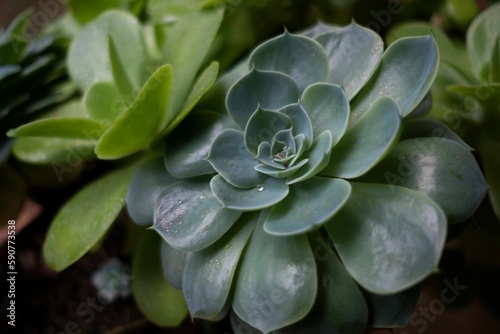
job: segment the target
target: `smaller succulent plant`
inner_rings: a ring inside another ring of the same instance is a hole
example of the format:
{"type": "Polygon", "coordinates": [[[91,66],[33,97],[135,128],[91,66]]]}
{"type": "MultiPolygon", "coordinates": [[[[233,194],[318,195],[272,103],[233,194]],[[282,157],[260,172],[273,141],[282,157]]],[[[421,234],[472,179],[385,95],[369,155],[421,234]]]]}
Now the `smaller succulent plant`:
{"type": "MultiPolygon", "coordinates": [[[[366,326],[392,326],[387,321],[373,317],[369,325],[367,300],[375,300],[374,295],[386,295],[396,299],[435,270],[445,242],[447,222],[463,221],[471,215],[485,194],[486,184],[469,148],[443,124],[425,119],[404,120],[429,110],[427,93],[437,71],[438,52],[431,36],[401,39],[384,51],[380,36],[354,23],[341,29],[319,28],[306,36],[285,33],[257,47],[248,59],[248,70],[228,91],[226,101],[227,115],[206,111],[195,111],[171,135],[166,148],[165,165],[158,159],[148,161],[134,177],[127,198],[127,206],[132,219],[142,225],[151,225],[165,240],[162,247],[165,275],[174,286],[181,289],[193,317],[218,320],[232,310],[233,325],[238,334],[249,328],[267,333],[338,332],[362,333],[366,326]]],[[[385,308],[382,302],[375,307],[385,308]]]]}

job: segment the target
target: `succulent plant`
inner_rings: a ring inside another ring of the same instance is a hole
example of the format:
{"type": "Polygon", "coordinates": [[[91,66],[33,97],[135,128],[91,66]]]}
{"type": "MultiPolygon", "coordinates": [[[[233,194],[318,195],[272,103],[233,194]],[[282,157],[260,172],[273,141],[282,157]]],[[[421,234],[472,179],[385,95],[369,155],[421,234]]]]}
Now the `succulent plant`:
{"type": "MultiPolygon", "coordinates": [[[[447,224],[462,221],[470,217],[484,196],[487,186],[469,147],[442,123],[419,117],[430,109],[428,92],[437,70],[438,54],[434,40],[430,36],[399,39],[384,51],[382,40],[376,33],[352,23],[344,28],[317,28],[304,35],[284,34],[262,44],[249,56],[245,73],[227,92],[225,113],[199,110],[191,113],[169,137],[164,161],[156,158],[146,162],[133,178],[126,202],[131,218],[141,225],[151,225],[164,239],[161,250],[165,275],[174,287],[181,289],[192,317],[216,320],[225,316],[232,308],[233,327],[238,334],[252,329],[264,332],[323,332],[362,333],[367,326],[400,326],[406,319],[390,320],[383,317],[384,302],[376,304],[377,298],[404,298],[410,288],[435,271],[446,239],[447,224]],[[368,302],[373,312],[368,323],[368,302]]],[[[409,297],[406,304],[410,311],[413,305],[409,297]]]]}

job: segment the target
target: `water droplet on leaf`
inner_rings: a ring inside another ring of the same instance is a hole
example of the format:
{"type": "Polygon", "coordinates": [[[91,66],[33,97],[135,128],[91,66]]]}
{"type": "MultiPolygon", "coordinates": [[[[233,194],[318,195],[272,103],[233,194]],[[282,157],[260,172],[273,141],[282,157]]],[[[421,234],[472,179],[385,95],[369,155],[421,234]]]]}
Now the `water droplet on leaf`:
{"type": "Polygon", "coordinates": [[[262,192],[264,190],[264,186],[260,184],[256,186],[256,190],[259,192],[262,192]]]}

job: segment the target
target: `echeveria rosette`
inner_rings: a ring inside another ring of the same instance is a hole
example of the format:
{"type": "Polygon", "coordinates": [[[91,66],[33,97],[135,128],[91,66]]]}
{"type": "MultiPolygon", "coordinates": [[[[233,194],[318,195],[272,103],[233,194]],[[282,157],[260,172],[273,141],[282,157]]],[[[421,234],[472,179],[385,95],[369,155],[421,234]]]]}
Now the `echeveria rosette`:
{"type": "MultiPolygon", "coordinates": [[[[395,43],[384,52],[380,36],[353,23],[347,27],[325,32],[313,38],[286,33],[259,46],[248,58],[248,72],[233,85],[227,94],[226,104],[228,115],[203,111],[194,112],[171,135],[180,141],[169,141],[164,161],[171,177],[164,177],[159,160],[151,162],[155,172],[138,174],[129,193],[148,201],[156,201],[154,212],[140,211],[141,205],[128,201],[132,216],[139,212],[142,225],[154,222],[153,227],[165,240],[162,252],[166,264],[165,275],[177,287],[182,289],[192,316],[215,320],[224,317],[231,310],[235,331],[239,333],[250,326],[264,332],[363,332],[366,326],[395,326],[404,324],[405,317],[389,319],[374,312],[368,324],[368,306],[373,304],[372,294],[408,301],[406,305],[411,311],[416,294],[410,288],[435,271],[445,241],[447,221],[468,219],[484,195],[487,186],[470,151],[447,127],[439,127],[445,134],[439,139],[428,120],[415,119],[423,123],[406,127],[403,118],[426,110],[426,95],[436,73],[438,53],[432,37],[406,38],[395,43]]],[[[386,300],[376,307],[383,310],[386,300]]]]}

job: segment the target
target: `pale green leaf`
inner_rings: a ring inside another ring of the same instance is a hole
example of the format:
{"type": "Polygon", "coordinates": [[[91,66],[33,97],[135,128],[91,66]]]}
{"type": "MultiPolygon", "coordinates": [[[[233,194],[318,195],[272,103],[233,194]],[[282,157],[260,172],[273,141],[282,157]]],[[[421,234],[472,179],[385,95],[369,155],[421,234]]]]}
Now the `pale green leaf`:
{"type": "Polygon", "coordinates": [[[85,26],[73,41],[68,51],[68,67],[69,73],[73,81],[84,91],[97,82],[102,81],[112,82],[113,78],[108,45],[108,39],[110,35],[115,44],[117,53],[119,53],[122,61],[126,66],[128,76],[134,84],[141,86],[145,75],[146,61],[146,55],[144,51],[142,35],[142,29],[137,19],[129,13],[117,10],[110,10],[105,12],[93,21],[85,26]]]}
{"type": "Polygon", "coordinates": [[[332,146],[336,145],[346,131],[349,119],[350,109],[349,102],[340,86],[323,83],[318,83],[310,86],[303,92],[300,103],[308,114],[313,127],[313,132],[315,136],[320,134],[327,130],[332,134],[332,146]]]}
{"type": "Polygon", "coordinates": [[[182,284],[185,298],[189,308],[192,317],[208,319],[214,319],[218,317],[223,310],[228,300],[233,280],[239,260],[250,235],[254,228],[258,217],[257,213],[243,215],[231,230],[230,230],[213,245],[190,256],[187,262],[182,284]]]}
{"type": "Polygon", "coordinates": [[[233,298],[233,309],[239,317],[249,324],[265,333],[290,325],[302,319],[311,309],[316,298],[317,288],[317,276],[314,256],[306,236],[302,235],[284,238],[267,234],[262,226],[267,212],[263,212],[253,233],[241,262],[233,298]],[[259,301],[266,301],[265,309],[259,301]]]}
{"type": "Polygon", "coordinates": [[[423,194],[403,187],[373,184],[357,184],[351,183],[353,190],[350,198],[341,211],[329,222],[325,226],[345,267],[356,281],[364,288],[374,293],[383,294],[390,294],[402,291],[419,282],[436,270],[445,242],[447,226],[445,214],[436,203],[423,194]]]}
{"type": "Polygon", "coordinates": [[[206,160],[213,142],[218,135],[225,129],[233,127],[232,121],[224,115],[203,111],[192,114],[181,123],[172,133],[169,140],[166,141],[165,158],[165,163],[167,168],[172,175],[181,178],[185,178],[216,173],[211,164],[206,160]]]}
{"type": "Polygon", "coordinates": [[[186,179],[173,184],[165,189],[158,197],[154,211],[154,229],[173,247],[185,251],[194,251],[202,249],[214,243],[232,226],[241,214],[241,212],[223,207],[211,191],[208,177],[197,179],[186,179]]]}
{"type": "Polygon", "coordinates": [[[220,175],[216,175],[211,180],[210,185],[213,192],[219,201],[227,208],[244,211],[249,211],[258,210],[269,207],[277,203],[287,196],[289,191],[288,187],[285,183],[285,180],[271,177],[255,187],[249,188],[241,188],[235,187],[228,183],[220,175]]]}
{"type": "Polygon", "coordinates": [[[280,236],[287,236],[305,233],[318,228],[336,214],[346,202],[350,195],[351,191],[351,187],[347,181],[340,179],[313,177],[304,182],[292,185],[288,196],[278,204],[274,205],[264,224],[264,230],[268,233],[280,236]]]}
{"type": "Polygon", "coordinates": [[[226,129],[221,132],[212,143],[207,159],[216,171],[229,183],[236,187],[246,188],[253,187],[265,180],[266,176],[256,171],[254,168],[259,162],[246,150],[244,142],[244,135],[241,131],[230,129],[226,129]]]}
{"type": "Polygon", "coordinates": [[[293,35],[285,31],[285,33],[262,44],[253,51],[249,59],[249,67],[264,71],[280,72],[289,75],[295,82],[301,92],[308,86],[314,83],[325,81],[328,73],[328,59],[322,47],[315,41],[306,37],[297,35],[293,35]]]}
{"type": "Polygon", "coordinates": [[[425,96],[431,85],[437,72],[439,59],[437,47],[434,39],[430,36],[423,37],[410,37],[402,38],[390,45],[385,52],[383,56],[380,64],[376,72],[361,91],[354,101],[351,117],[352,122],[356,122],[370,107],[379,96],[387,96],[393,99],[399,108],[401,116],[405,116],[415,109],[415,108],[425,96]]]}
{"type": "Polygon", "coordinates": [[[248,121],[254,112],[260,107],[267,110],[277,110],[289,104],[298,102],[299,94],[297,86],[293,80],[288,76],[284,74],[275,72],[264,72],[254,69],[235,83],[230,89],[227,95],[226,102],[226,107],[229,114],[236,124],[243,130],[245,129],[248,121]]]}
{"type": "Polygon", "coordinates": [[[381,60],[383,51],[383,42],[379,35],[370,29],[364,28],[353,22],[346,27],[327,32],[314,38],[321,44],[325,51],[329,63],[328,82],[341,86],[349,100],[353,98],[366,83],[375,71],[381,60]]]}
{"type": "Polygon", "coordinates": [[[139,166],[132,179],[126,198],[126,205],[129,215],[136,224],[153,226],[154,218],[154,209],[157,198],[165,188],[178,180],[167,172],[162,158],[152,158],[144,162],[139,166]]]}
{"type": "Polygon", "coordinates": [[[339,143],[332,150],[329,164],[321,172],[321,174],[335,177],[350,178],[354,178],[360,176],[368,171],[384,157],[396,143],[401,131],[401,118],[399,114],[399,110],[395,103],[389,98],[385,97],[381,97],[376,101],[356,124],[348,130],[339,143]]]}

